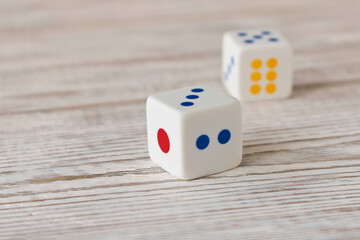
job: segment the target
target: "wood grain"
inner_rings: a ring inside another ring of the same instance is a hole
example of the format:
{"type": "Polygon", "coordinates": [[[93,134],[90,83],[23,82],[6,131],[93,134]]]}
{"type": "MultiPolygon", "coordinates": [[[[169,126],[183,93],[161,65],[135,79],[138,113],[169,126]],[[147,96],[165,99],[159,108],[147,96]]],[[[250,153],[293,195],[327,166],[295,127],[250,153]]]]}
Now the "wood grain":
{"type": "Polygon", "coordinates": [[[360,48],[359,1],[312,0],[298,1],[273,0],[239,1],[231,0],[135,1],[95,0],[91,1],[1,0],[0,8],[0,239],[360,239],[360,48]],[[275,27],[289,38],[294,48],[295,83],[293,96],[286,100],[243,104],[244,154],[241,166],[229,171],[192,181],[181,181],[168,174],[149,160],[146,138],[145,101],[149,94],[194,84],[205,84],[221,89],[220,74],[221,37],[224,32],[233,29],[275,27]]]}

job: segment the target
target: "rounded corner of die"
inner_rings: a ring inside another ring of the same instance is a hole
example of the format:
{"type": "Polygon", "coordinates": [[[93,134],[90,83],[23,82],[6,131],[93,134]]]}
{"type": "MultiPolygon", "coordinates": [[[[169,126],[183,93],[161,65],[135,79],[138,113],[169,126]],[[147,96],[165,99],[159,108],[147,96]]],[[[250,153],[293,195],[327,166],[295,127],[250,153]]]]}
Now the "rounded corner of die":
{"type": "Polygon", "coordinates": [[[235,168],[236,167],[237,167],[241,165],[242,160],[242,156],[241,153],[237,160],[235,168]]]}
{"type": "Polygon", "coordinates": [[[230,99],[229,104],[237,111],[241,111],[241,103],[240,101],[236,96],[229,94],[230,99]]]}
{"type": "Polygon", "coordinates": [[[223,38],[224,39],[230,37],[232,35],[233,31],[226,31],[225,33],[224,31],[223,38]]]}
{"type": "Polygon", "coordinates": [[[180,174],[176,176],[178,178],[185,181],[189,181],[194,179],[194,178],[186,174],[180,174]]]}
{"type": "Polygon", "coordinates": [[[225,43],[228,37],[227,35],[228,35],[226,31],[222,36],[222,40],[223,44],[225,43]]]}
{"type": "Polygon", "coordinates": [[[192,110],[185,110],[180,112],[179,113],[178,111],[177,116],[180,121],[181,122],[183,123],[192,116],[192,110]]]}
{"type": "Polygon", "coordinates": [[[147,97],[146,102],[146,107],[148,107],[150,105],[154,98],[153,95],[151,95],[147,97]]]}
{"type": "Polygon", "coordinates": [[[234,92],[231,94],[230,95],[238,101],[241,106],[241,103],[245,101],[244,96],[244,94],[240,91],[242,90],[236,90],[238,91],[234,92]]]}
{"type": "Polygon", "coordinates": [[[242,109],[241,102],[239,99],[235,98],[234,99],[234,104],[238,111],[241,113],[242,109]]]}
{"type": "Polygon", "coordinates": [[[284,98],[290,98],[292,96],[293,90],[291,86],[290,89],[284,94],[284,98]]]}

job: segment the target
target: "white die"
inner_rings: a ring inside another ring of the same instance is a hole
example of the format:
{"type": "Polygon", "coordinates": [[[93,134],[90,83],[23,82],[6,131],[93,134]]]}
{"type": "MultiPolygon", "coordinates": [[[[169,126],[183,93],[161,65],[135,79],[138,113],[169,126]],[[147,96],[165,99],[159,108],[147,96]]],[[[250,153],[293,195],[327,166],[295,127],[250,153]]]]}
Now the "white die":
{"type": "Polygon", "coordinates": [[[164,169],[180,179],[188,180],[212,174],[234,168],[240,164],[242,157],[242,148],[241,127],[242,123],[240,102],[231,96],[207,86],[193,86],[155,94],[149,97],[146,104],[148,142],[149,154],[152,160],[164,169]]]}
{"type": "Polygon", "coordinates": [[[241,101],[251,101],[286,98],[292,93],[292,51],[290,45],[287,41],[278,31],[272,30],[251,30],[249,31],[234,31],[225,33],[223,39],[222,79],[225,86],[229,93],[241,101]]]}

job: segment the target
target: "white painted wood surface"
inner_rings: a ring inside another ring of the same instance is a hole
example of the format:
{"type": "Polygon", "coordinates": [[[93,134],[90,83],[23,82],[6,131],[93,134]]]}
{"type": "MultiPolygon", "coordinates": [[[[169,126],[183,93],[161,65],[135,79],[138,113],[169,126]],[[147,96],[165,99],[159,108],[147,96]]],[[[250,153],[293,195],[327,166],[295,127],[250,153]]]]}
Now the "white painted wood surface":
{"type": "Polygon", "coordinates": [[[300,1],[275,0],[271,1],[200,0],[169,1],[165,0],[147,1],[95,1],[1,0],[0,8],[0,239],[360,239],[360,46],[359,1],[312,0],[300,1]],[[277,27],[294,45],[295,84],[293,97],[283,101],[243,104],[244,128],[244,161],[236,169],[193,181],[179,181],[149,161],[146,143],[145,100],[151,93],[194,84],[207,84],[221,89],[220,74],[221,36],[228,29],[277,27]]]}

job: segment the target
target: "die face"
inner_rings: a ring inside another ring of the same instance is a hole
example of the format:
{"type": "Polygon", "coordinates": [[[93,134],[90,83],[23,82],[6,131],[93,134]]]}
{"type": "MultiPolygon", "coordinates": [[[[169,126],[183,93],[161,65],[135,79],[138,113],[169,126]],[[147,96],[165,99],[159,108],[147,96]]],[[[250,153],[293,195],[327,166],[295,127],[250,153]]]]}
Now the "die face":
{"type": "Polygon", "coordinates": [[[148,146],[149,154],[153,162],[154,162],[172,174],[180,178],[182,177],[183,171],[183,161],[182,128],[183,121],[182,120],[182,116],[179,112],[175,111],[162,102],[151,96],[147,100],[146,108],[147,128],[148,146]]]}
{"type": "Polygon", "coordinates": [[[150,96],[147,101],[147,125],[149,153],[152,160],[166,170],[177,177],[185,180],[192,179],[233,168],[239,164],[241,160],[241,111],[239,101],[228,95],[206,86],[194,86],[157,94],[150,96]],[[188,106],[180,105],[188,95],[197,95],[191,94],[193,89],[197,89],[198,98],[191,97],[191,101],[194,105],[188,106]],[[210,144],[203,149],[207,138],[197,141],[200,135],[208,135],[210,144]]]}
{"type": "Polygon", "coordinates": [[[183,143],[184,145],[184,177],[187,179],[192,179],[220,172],[233,168],[239,165],[242,158],[241,115],[240,103],[238,101],[205,111],[200,111],[189,114],[185,119],[183,143]]]}
{"type": "Polygon", "coordinates": [[[233,40],[231,36],[227,34],[225,34],[223,38],[223,42],[222,61],[222,77],[223,83],[225,87],[231,95],[236,96],[237,90],[239,87],[239,81],[236,80],[239,78],[239,56],[240,56],[239,52],[239,48],[233,40]]]}
{"type": "Polygon", "coordinates": [[[237,31],[226,33],[224,37],[223,55],[235,55],[234,60],[235,76],[227,81],[237,83],[227,83],[224,79],[224,84],[230,94],[242,101],[252,101],[278,99],[288,97],[292,91],[292,57],[291,48],[286,39],[278,32],[274,30],[253,30],[249,31],[237,31]],[[225,46],[230,45],[231,47],[225,46]],[[236,48],[233,47],[235,44],[236,48]]]}
{"type": "Polygon", "coordinates": [[[286,39],[280,32],[273,29],[267,30],[257,29],[253,29],[255,30],[244,30],[227,32],[225,35],[229,37],[239,48],[260,48],[266,46],[271,46],[271,47],[275,46],[288,45],[288,41],[286,39]]]}
{"type": "Polygon", "coordinates": [[[192,86],[169,91],[156,94],[151,96],[155,100],[162,103],[164,106],[168,107],[178,113],[184,115],[195,111],[214,108],[234,101],[233,97],[226,94],[213,88],[206,86],[194,85],[196,86],[192,86]]]}
{"type": "Polygon", "coordinates": [[[286,47],[281,46],[277,47],[263,47],[260,49],[248,49],[245,51],[240,52],[239,63],[240,68],[239,81],[239,93],[237,97],[241,100],[246,101],[253,101],[277,99],[285,98],[291,95],[292,89],[292,77],[291,54],[291,50],[286,47]]]}

